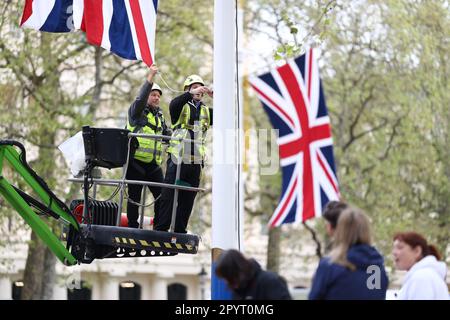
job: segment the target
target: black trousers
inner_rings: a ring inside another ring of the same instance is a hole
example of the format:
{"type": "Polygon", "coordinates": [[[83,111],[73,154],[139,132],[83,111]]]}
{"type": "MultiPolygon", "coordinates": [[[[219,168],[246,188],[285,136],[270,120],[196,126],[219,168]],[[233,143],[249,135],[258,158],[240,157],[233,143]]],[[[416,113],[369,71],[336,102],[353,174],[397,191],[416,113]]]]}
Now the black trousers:
{"type": "MultiPolygon", "coordinates": [[[[126,179],[131,180],[137,180],[162,183],[163,181],[163,175],[161,167],[154,162],[146,163],[133,158],[130,162],[127,170],[126,179]]],[[[139,215],[139,207],[128,200],[127,205],[127,214],[129,227],[135,228],[139,227],[138,219],[139,215]]],[[[135,202],[140,203],[141,199],[142,185],[134,185],[130,184],[128,187],[128,194],[130,199],[135,202]]],[[[161,187],[148,186],[155,200],[161,195],[161,187]]],[[[154,202],[154,208],[155,216],[158,215],[160,207],[160,198],[154,202]]]]}
{"type": "MultiPolygon", "coordinates": [[[[176,213],[175,232],[180,233],[187,233],[187,227],[197,192],[178,190],[178,203],[176,213]]],[[[159,213],[155,213],[154,226],[154,230],[167,231],[170,227],[172,214],[172,210],[174,202],[174,189],[168,188],[162,188],[160,207],[159,213]]],[[[199,185],[202,167],[200,164],[186,164],[181,164],[180,178],[183,182],[187,183],[192,187],[198,187],[199,185]]],[[[169,158],[167,161],[167,168],[164,182],[168,184],[175,184],[177,165],[169,158]]]]}

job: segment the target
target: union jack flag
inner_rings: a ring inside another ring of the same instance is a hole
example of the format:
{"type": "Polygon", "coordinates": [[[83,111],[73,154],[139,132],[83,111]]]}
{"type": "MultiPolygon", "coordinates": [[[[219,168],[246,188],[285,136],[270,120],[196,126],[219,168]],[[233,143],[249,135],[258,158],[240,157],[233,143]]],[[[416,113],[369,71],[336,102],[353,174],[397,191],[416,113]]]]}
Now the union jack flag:
{"type": "Polygon", "coordinates": [[[84,30],[88,42],[112,52],[123,58],[131,60],[142,60],[149,66],[153,63],[158,0],[25,0],[24,10],[20,26],[47,32],[59,33],[70,32],[74,30],[84,30]]]}
{"type": "Polygon", "coordinates": [[[282,169],[282,193],[277,207],[269,222],[270,227],[278,226],[285,223],[302,222],[321,215],[323,207],[331,200],[338,200],[340,196],[334,161],[330,121],[328,114],[314,50],[310,49],[307,53],[265,74],[250,79],[251,85],[256,92],[266,111],[274,128],[279,130],[278,144],[279,148],[280,162],[282,169]]]}

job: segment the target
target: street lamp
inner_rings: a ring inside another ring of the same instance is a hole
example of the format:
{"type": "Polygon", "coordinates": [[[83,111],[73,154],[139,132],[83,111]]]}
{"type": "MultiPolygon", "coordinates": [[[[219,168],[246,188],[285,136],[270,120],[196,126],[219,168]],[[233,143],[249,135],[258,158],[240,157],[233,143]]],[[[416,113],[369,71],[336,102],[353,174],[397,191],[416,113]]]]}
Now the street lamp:
{"type": "Polygon", "coordinates": [[[206,279],[207,273],[204,267],[204,265],[202,265],[200,273],[198,274],[199,278],[201,294],[201,300],[205,300],[205,291],[206,279]]]}

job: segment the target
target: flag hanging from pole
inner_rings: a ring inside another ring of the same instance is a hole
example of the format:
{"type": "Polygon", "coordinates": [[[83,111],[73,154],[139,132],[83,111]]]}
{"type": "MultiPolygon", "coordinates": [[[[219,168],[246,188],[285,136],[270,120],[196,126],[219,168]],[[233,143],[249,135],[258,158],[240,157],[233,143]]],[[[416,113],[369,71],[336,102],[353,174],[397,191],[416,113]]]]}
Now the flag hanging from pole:
{"type": "Polygon", "coordinates": [[[22,17],[21,26],[47,32],[69,32],[75,30],[83,30],[89,43],[103,48],[123,58],[131,60],[143,60],[149,67],[154,61],[155,35],[158,0],[26,0],[22,17]]]}
{"type": "Polygon", "coordinates": [[[280,162],[282,169],[282,191],[279,203],[269,222],[271,228],[285,223],[302,222],[321,215],[323,207],[331,200],[338,200],[340,196],[334,161],[330,121],[327,110],[314,49],[309,49],[307,53],[265,74],[250,79],[251,85],[256,92],[266,111],[274,128],[279,130],[278,144],[279,148],[280,162]]]}
{"type": "Polygon", "coordinates": [[[29,28],[41,31],[57,33],[62,32],[70,32],[72,28],[71,20],[74,0],[26,0],[20,26],[29,28]]]}

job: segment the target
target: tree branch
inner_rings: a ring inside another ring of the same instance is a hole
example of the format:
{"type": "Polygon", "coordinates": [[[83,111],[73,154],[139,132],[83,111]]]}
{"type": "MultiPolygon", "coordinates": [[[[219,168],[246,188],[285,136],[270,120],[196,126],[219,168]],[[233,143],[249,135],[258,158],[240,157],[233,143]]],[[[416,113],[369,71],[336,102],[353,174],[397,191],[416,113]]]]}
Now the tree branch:
{"type": "Polygon", "coordinates": [[[312,228],[304,221],[303,223],[302,221],[303,226],[311,233],[312,238],[316,245],[316,254],[320,260],[322,258],[321,247],[322,247],[320,242],[317,237],[317,235],[314,229],[312,228]]]}

